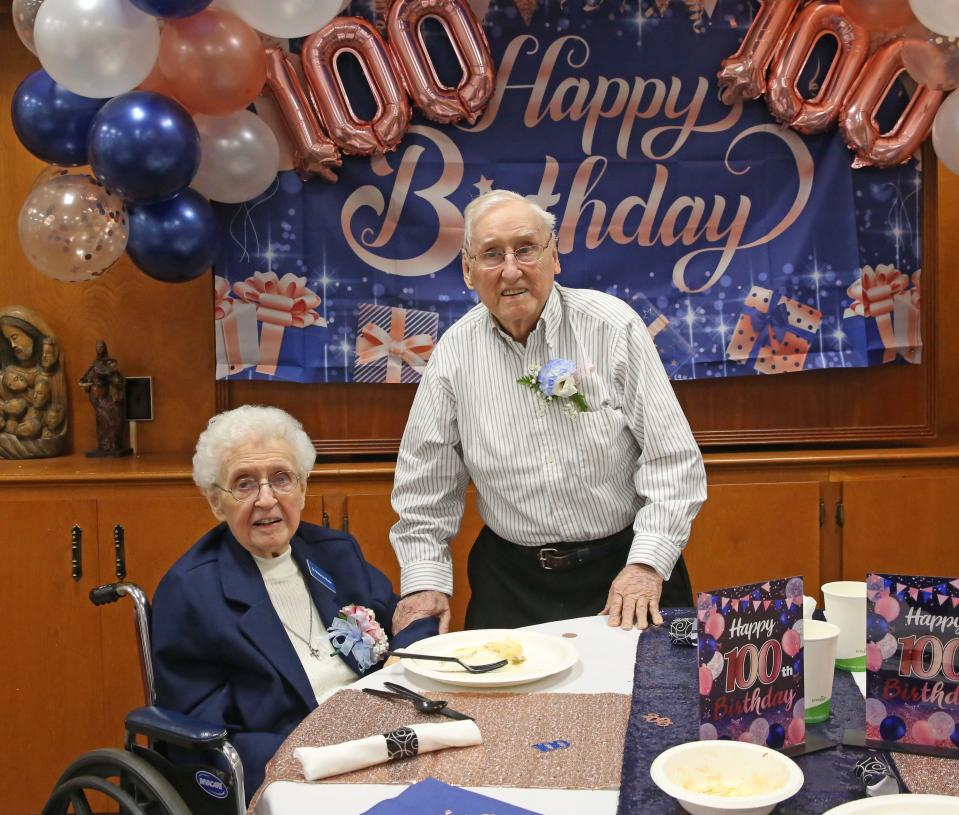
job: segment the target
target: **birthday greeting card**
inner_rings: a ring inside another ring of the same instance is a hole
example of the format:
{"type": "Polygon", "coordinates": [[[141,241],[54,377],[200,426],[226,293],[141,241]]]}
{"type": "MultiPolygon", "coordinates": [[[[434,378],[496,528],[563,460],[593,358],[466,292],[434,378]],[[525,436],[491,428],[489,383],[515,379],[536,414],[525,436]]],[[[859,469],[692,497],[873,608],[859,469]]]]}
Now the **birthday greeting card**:
{"type": "Polygon", "coordinates": [[[802,628],[803,581],[799,576],[745,585],[699,594],[697,602],[701,739],[729,739],[750,742],[777,749],[802,744],[805,739],[802,628]]]}

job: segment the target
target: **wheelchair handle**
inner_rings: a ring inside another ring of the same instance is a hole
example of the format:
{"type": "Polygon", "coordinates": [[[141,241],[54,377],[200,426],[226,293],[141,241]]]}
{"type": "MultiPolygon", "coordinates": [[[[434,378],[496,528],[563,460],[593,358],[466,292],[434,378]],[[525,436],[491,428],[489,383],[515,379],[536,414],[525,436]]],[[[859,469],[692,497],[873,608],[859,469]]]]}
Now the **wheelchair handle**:
{"type": "Polygon", "coordinates": [[[115,583],[97,586],[89,591],[89,600],[96,606],[100,606],[116,602],[125,592],[120,590],[121,584],[115,583]]]}

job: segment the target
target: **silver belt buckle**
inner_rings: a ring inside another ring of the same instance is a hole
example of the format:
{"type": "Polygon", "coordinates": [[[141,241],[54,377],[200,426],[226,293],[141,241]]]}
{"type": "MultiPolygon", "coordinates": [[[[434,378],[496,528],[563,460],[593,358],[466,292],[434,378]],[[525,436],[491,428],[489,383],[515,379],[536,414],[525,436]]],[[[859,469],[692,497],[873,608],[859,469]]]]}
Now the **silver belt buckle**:
{"type": "Polygon", "coordinates": [[[558,550],[554,548],[543,548],[539,550],[538,555],[541,567],[545,570],[551,570],[555,569],[546,562],[546,555],[551,555],[553,556],[558,555],[558,550]]]}

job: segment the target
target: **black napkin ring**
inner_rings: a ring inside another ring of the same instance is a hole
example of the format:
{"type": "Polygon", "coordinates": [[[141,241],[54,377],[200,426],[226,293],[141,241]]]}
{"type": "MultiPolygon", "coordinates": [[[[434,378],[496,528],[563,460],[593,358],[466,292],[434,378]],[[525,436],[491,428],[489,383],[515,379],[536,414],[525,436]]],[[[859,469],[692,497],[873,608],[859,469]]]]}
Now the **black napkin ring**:
{"type": "Polygon", "coordinates": [[[673,619],[670,623],[668,633],[671,644],[683,646],[696,646],[698,641],[696,622],[695,618],[689,618],[686,617],[673,619]]]}
{"type": "Polygon", "coordinates": [[[389,760],[411,757],[418,754],[418,739],[414,730],[409,727],[403,727],[398,729],[384,734],[386,741],[389,760]]]}
{"type": "Polygon", "coordinates": [[[870,755],[856,763],[855,768],[856,775],[861,779],[866,795],[870,797],[882,795],[900,794],[900,788],[898,780],[884,760],[877,755],[870,755]]]}

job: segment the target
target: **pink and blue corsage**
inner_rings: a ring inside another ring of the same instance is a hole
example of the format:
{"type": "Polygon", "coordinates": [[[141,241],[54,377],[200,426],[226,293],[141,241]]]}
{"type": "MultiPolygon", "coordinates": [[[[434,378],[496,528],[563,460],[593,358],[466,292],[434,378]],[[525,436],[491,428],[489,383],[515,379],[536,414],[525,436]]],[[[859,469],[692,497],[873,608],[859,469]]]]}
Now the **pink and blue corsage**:
{"type": "Polygon", "coordinates": [[[366,671],[382,659],[389,649],[388,640],[384,630],[376,620],[374,611],[361,605],[352,604],[343,607],[339,612],[337,617],[328,628],[328,637],[336,651],[345,656],[352,655],[361,671],[366,671]]]}
{"type": "Polygon", "coordinates": [[[529,374],[518,379],[518,383],[527,387],[540,395],[545,401],[550,402],[556,399],[562,400],[562,407],[570,413],[585,412],[589,409],[586,401],[576,384],[590,373],[587,366],[581,371],[573,360],[553,359],[541,366],[532,368],[529,374]]]}

